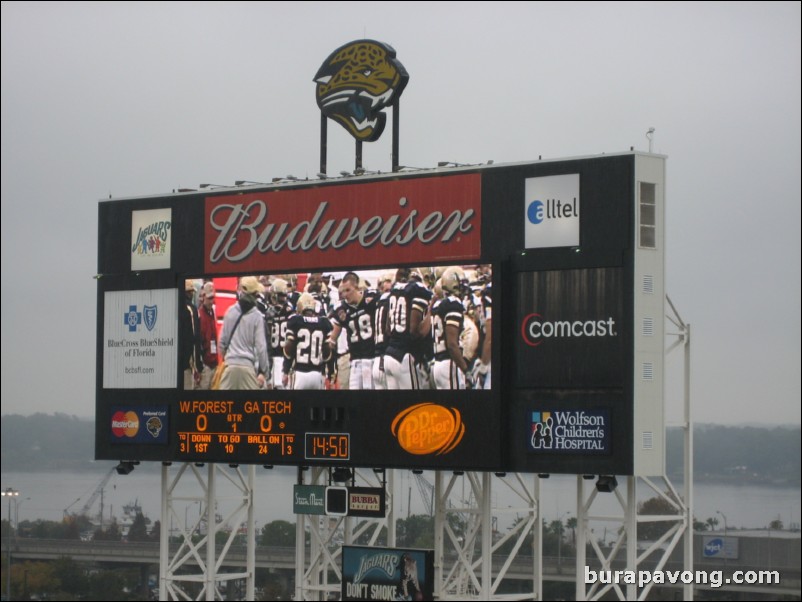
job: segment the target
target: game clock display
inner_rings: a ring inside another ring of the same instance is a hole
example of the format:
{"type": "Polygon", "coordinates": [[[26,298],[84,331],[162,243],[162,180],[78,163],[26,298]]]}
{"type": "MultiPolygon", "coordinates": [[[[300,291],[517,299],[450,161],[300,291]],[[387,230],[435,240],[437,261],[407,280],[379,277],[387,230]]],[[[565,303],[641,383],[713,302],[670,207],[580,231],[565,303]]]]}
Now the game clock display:
{"type": "Polygon", "coordinates": [[[346,461],[350,459],[350,434],[346,433],[305,433],[305,460],[339,460],[346,461]]]}

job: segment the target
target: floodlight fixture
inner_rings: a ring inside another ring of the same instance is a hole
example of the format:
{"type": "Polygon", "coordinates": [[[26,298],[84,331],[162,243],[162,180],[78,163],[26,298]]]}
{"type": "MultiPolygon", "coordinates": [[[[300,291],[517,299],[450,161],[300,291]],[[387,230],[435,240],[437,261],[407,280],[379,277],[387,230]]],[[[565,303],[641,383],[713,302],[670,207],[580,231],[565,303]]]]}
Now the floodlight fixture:
{"type": "Polygon", "coordinates": [[[596,487],[597,491],[601,493],[612,493],[616,489],[618,484],[615,476],[611,475],[600,475],[597,480],[596,487]]]}
{"type": "Polygon", "coordinates": [[[120,461],[118,465],[115,468],[117,474],[122,475],[128,475],[133,471],[135,467],[135,463],[131,461],[120,461]]]}
{"type": "Polygon", "coordinates": [[[332,470],[331,475],[332,481],[337,482],[345,482],[351,480],[353,476],[351,469],[346,467],[337,467],[332,470]]]}

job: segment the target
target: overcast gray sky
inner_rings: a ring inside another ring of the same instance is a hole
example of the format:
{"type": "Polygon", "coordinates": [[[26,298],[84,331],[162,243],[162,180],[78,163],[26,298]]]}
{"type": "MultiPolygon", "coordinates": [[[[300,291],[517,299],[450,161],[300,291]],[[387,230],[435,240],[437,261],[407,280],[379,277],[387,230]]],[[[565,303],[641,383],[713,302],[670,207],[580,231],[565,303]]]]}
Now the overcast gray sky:
{"type": "MultiPolygon", "coordinates": [[[[350,40],[368,37],[392,44],[411,77],[402,100],[401,164],[430,168],[440,161],[499,163],[647,149],[646,129],[655,127],[654,151],[668,155],[667,218],[667,290],[684,319],[692,324],[692,390],[695,420],[725,423],[800,423],[800,3],[402,3],[78,3],[2,2],[2,413],[62,412],[90,417],[94,411],[96,311],[97,203],[102,198],[166,193],[203,182],[232,185],[235,179],[266,181],[280,175],[313,176],[318,170],[319,116],[312,77],[331,51],[350,40]]],[[[329,172],[353,168],[353,141],[340,127],[329,127],[329,172]]],[[[366,168],[390,169],[390,135],[364,148],[366,168]]],[[[669,387],[669,402],[676,407],[677,387],[669,387]]]]}

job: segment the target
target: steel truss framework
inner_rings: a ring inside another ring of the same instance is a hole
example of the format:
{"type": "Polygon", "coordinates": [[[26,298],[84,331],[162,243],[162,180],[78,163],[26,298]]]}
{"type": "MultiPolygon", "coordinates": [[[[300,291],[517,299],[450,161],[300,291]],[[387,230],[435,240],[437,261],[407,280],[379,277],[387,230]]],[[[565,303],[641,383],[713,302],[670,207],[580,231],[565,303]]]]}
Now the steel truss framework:
{"type": "Polygon", "coordinates": [[[163,465],[161,476],[162,502],[161,511],[159,600],[224,600],[224,586],[235,580],[245,580],[245,591],[240,593],[248,600],[254,600],[255,550],[255,535],[253,505],[255,466],[248,466],[245,473],[239,467],[208,463],[205,471],[200,466],[184,463],[179,466],[176,475],[171,478],[169,465],[163,465]],[[238,533],[243,527],[246,533],[246,566],[244,571],[222,572],[222,565],[238,533]],[[171,524],[178,524],[181,541],[177,548],[169,546],[171,524]],[[200,504],[198,516],[190,525],[187,521],[187,506],[194,503],[200,504]],[[194,489],[194,494],[176,495],[176,488],[183,479],[182,490],[194,489]],[[216,544],[219,532],[229,533],[220,550],[216,544]],[[224,515],[218,513],[218,508],[233,508],[224,515]]]}
{"type": "MultiPolygon", "coordinates": [[[[690,397],[690,325],[683,321],[669,297],[665,297],[671,312],[665,316],[671,326],[666,335],[677,337],[665,353],[683,347],[683,420],[681,425],[684,435],[684,500],[678,493],[665,475],[655,478],[627,477],[626,499],[616,488],[615,494],[622,512],[621,516],[592,515],[591,508],[598,492],[594,489],[586,496],[584,479],[577,477],[577,511],[578,527],[576,570],[576,600],[597,600],[611,592],[621,600],[645,600],[654,586],[653,581],[642,586],[636,583],[615,583],[613,578],[602,584],[601,579],[592,584],[585,584],[583,576],[587,563],[586,550],[589,543],[600,571],[611,571],[613,560],[619,560],[623,551],[626,561],[625,570],[637,572],[639,567],[648,558],[657,563],[650,566],[650,570],[662,570],[679,542],[683,540],[683,571],[693,571],[693,439],[690,397]],[[592,521],[602,521],[620,524],[621,537],[609,551],[603,551],[594,537],[590,525],[592,521]],[[638,513],[638,496],[639,482],[646,492],[656,495],[673,513],[662,515],[646,515],[638,513]],[[637,525],[650,522],[662,522],[666,524],[665,531],[644,550],[639,552],[637,546],[637,525]]],[[[683,600],[694,600],[693,584],[683,582],[683,600]]]]}
{"type": "MultiPolygon", "coordinates": [[[[540,478],[536,475],[479,473],[448,473],[439,471],[435,473],[434,498],[435,528],[435,597],[445,600],[485,600],[542,599],[542,518],[539,514],[540,478]],[[497,593],[517,555],[529,552],[525,545],[530,531],[533,535],[531,591],[508,594],[497,593]],[[522,504],[516,508],[491,508],[493,481],[512,490],[522,504]],[[504,536],[494,540],[494,519],[505,512],[514,513],[520,518],[504,536]],[[511,540],[513,545],[495,562],[494,555],[511,540]],[[463,483],[462,491],[456,491],[457,482],[463,483]]],[[[586,564],[598,571],[610,571],[615,560],[617,569],[637,572],[643,561],[650,560],[650,570],[662,570],[675,548],[683,541],[684,571],[693,571],[693,445],[690,406],[690,326],[681,319],[671,300],[666,298],[672,313],[666,317],[675,330],[666,334],[677,337],[667,352],[681,346],[684,352],[683,378],[684,484],[685,500],[681,497],[665,475],[653,477],[625,477],[626,493],[613,489],[621,513],[611,515],[595,514],[593,508],[599,491],[594,487],[588,492],[584,476],[576,475],[577,554],[576,567],[576,600],[597,600],[611,592],[621,600],[645,600],[655,583],[640,586],[635,583],[585,583],[584,574],[586,564]],[[639,552],[637,544],[637,525],[657,522],[666,524],[665,531],[644,550],[639,552]],[[600,523],[617,525],[620,535],[611,549],[604,551],[595,538],[592,526],[600,523]],[[639,492],[658,497],[671,513],[660,515],[638,514],[639,492]],[[588,563],[588,546],[593,561],[588,563]]],[[[344,519],[334,520],[313,516],[314,520],[299,521],[298,558],[302,559],[304,551],[302,530],[308,527],[312,538],[310,563],[307,570],[301,560],[296,570],[296,599],[320,599],[325,593],[339,591],[341,574],[338,562],[340,551],[333,536],[341,528],[344,532],[344,544],[355,540],[367,527],[355,529],[344,519]],[[327,581],[331,574],[338,582],[327,581]]],[[[693,600],[693,585],[686,583],[683,592],[683,599],[693,600]]],[[[325,471],[318,469],[312,473],[313,482],[319,482],[325,471]]],[[[386,522],[393,537],[391,511],[386,522]]],[[[376,541],[378,529],[370,541],[376,541]]]]}
{"type": "MultiPolygon", "coordinates": [[[[434,484],[435,542],[435,597],[446,600],[489,600],[542,599],[542,518],[539,513],[540,478],[536,475],[470,472],[454,473],[436,471],[434,484]],[[499,588],[518,553],[530,552],[525,545],[532,532],[532,590],[513,594],[499,594],[499,588]],[[519,507],[491,508],[493,480],[510,489],[522,503],[519,507]],[[496,537],[493,519],[504,513],[515,513],[518,519],[504,536],[496,537]],[[493,557],[504,545],[506,550],[496,564],[493,557]]],[[[255,535],[253,516],[254,465],[248,467],[247,478],[238,467],[209,464],[205,478],[196,465],[182,464],[172,480],[168,464],[162,467],[160,599],[192,600],[189,584],[200,584],[196,600],[222,599],[221,584],[236,579],[246,579],[245,599],[254,599],[255,535]],[[219,568],[242,524],[247,529],[247,565],[244,572],[222,573],[219,568]],[[235,500],[234,509],[224,517],[217,515],[218,476],[223,477],[234,494],[225,496],[226,501],[235,500]],[[203,510],[191,528],[180,520],[175,503],[186,512],[186,503],[201,503],[203,510]],[[199,489],[198,495],[178,496],[173,494],[179,481],[192,475],[199,489]],[[180,525],[181,543],[171,556],[168,537],[173,520],[180,525]],[[217,531],[232,528],[219,554],[215,544],[217,531]],[[193,542],[203,520],[208,524],[207,532],[193,542]]],[[[614,560],[619,571],[622,554],[626,560],[624,570],[636,572],[643,561],[657,557],[651,571],[664,568],[672,551],[684,539],[684,570],[693,571],[692,423],[690,413],[690,325],[685,324],[668,298],[672,314],[666,317],[677,330],[668,334],[678,337],[667,351],[683,346],[684,354],[684,501],[666,477],[626,477],[626,496],[617,488],[613,491],[622,513],[613,515],[594,514],[592,508],[598,492],[595,487],[587,494],[584,476],[577,475],[576,496],[577,535],[576,578],[576,600],[597,600],[611,592],[622,600],[645,600],[654,583],[641,587],[635,583],[584,583],[585,566],[592,564],[596,570],[610,571],[614,560]],[[654,494],[675,512],[662,515],[638,515],[638,482],[643,490],[654,494]],[[669,524],[664,532],[642,552],[637,550],[637,525],[657,521],[669,524]],[[620,524],[620,537],[606,552],[595,539],[591,524],[620,524]],[[590,547],[595,562],[589,563],[586,548],[590,547]]],[[[355,544],[396,546],[393,471],[354,469],[349,484],[385,488],[387,513],[384,519],[297,515],[295,600],[325,600],[341,591],[342,574],[340,565],[342,545],[355,544]]],[[[298,482],[303,485],[308,471],[310,485],[332,485],[330,468],[298,468],[298,482]]],[[[693,600],[693,584],[684,584],[683,598],[693,600]]]]}
{"type": "Polygon", "coordinates": [[[540,599],[539,565],[543,563],[538,546],[543,525],[538,519],[538,491],[536,482],[527,483],[521,474],[497,474],[474,472],[451,474],[437,471],[435,483],[435,596],[443,600],[540,599]],[[519,551],[532,557],[532,590],[509,594],[497,594],[498,590],[519,551]],[[492,486],[494,479],[510,489],[521,503],[519,507],[491,508],[492,486]],[[504,536],[496,538],[493,517],[502,513],[515,514],[519,519],[504,536]],[[456,486],[463,476],[469,487],[467,500],[464,491],[457,503],[453,502],[456,486]],[[511,540],[512,548],[505,552],[499,567],[494,562],[494,554],[511,540]],[[535,534],[534,554],[524,546],[532,529],[535,534]]]}
{"type": "MultiPolygon", "coordinates": [[[[355,486],[382,487],[386,489],[386,517],[381,519],[375,519],[297,514],[296,531],[296,572],[295,600],[327,600],[331,594],[338,599],[342,588],[341,554],[342,546],[358,543],[362,545],[383,545],[394,547],[396,542],[394,501],[392,493],[394,489],[393,471],[362,469],[355,469],[350,484],[355,486]],[[309,546],[305,545],[308,536],[309,546]]],[[[323,485],[333,485],[330,469],[316,467],[298,469],[298,484],[323,485]],[[306,473],[310,476],[306,482],[306,473]]]]}

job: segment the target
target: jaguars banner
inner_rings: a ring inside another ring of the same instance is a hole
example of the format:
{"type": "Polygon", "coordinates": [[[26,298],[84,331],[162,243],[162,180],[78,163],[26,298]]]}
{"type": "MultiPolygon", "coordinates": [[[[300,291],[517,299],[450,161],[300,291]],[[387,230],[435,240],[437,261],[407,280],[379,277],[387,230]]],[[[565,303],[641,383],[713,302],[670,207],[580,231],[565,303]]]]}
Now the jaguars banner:
{"type": "Polygon", "coordinates": [[[395,50],[387,44],[372,40],[357,40],[344,45],[333,52],[323,63],[315,76],[317,104],[324,115],[340,124],[358,141],[376,141],[384,130],[386,119],[383,109],[391,105],[402,93],[408,81],[409,77],[404,67],[396,58],[395,50]]]}
{"type": "Polygon", "coordinates": [[[433,568],[434,552],[430,550],[418,550],[349,546],[342,546],[342,600],[433,600],[433,568]]]}

